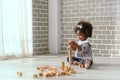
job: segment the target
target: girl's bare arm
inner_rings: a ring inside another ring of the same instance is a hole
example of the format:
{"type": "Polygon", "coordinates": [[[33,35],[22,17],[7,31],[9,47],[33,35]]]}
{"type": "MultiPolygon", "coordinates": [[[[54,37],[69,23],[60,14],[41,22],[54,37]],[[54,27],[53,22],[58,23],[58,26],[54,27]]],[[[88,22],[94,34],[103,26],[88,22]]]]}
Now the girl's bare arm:
{"type": "Polygon", "coordinates": [[[80,52],[82,49],[78,44],[73,41],[72,43],[73,47],[77,48],[80,52]]]}
{"type": "Polygon", "coordinates": [[[69,43],[73,50],[76,50],[77,49],[81,51],[82,49],[76,42],[72,41],[69,42],[69,43]]]}

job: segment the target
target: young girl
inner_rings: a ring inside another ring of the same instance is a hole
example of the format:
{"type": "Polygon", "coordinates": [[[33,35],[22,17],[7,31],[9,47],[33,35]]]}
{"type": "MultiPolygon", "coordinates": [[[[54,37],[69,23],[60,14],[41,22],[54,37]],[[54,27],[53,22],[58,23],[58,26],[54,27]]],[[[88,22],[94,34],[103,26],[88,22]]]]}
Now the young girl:
{"type": "MultiPolygon", "coordinates": [[[[91,49],[91,45],[90,44],[87,40],[87,38],[92,36],[92,32],[93,28],[91,23],[83,21],[79,21],[81,22],[78,22],[77,26],[75,28],[75,33],[77,34],[78,38],[79,39],[77,43],[73,41],[69,41],[69,44],[73,51],[74,49],[75,51],[75,56],[72,57],[72,64],[79,65],[79,64],[83,64],[86,69],[90,68],[91,64],[92,66],[93,61],[91,49]]],[[[69,61],[69,56],[67,59],[68,63],[69,61]]]]}

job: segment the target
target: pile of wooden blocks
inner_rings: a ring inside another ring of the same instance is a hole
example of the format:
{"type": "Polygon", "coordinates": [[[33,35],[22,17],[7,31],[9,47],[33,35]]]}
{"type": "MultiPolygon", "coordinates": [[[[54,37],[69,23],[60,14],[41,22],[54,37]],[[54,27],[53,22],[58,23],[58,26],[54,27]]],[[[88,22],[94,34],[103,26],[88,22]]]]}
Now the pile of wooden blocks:
{"type": "MultiPolygon", "coordinates": [[[[76,71],[71,67],[72,59],[72,50],[70,47],[69,51],[69,55],[68,53],[69,57],[69,65],[65,65],[65,64],[62,60],[61,64],[60,69],[55,68],[57,67],[51,66],[39,66],[37,67],[38,73],[36,74],[37,73],[33,74],[33,78],[44,77],[44,78],[56,76],[65,76],[73,74],[76,74],[76,71]]],[[[17,72],[18,77],[19,76],[22,76],[23,75],[22,72],[17,72]]],[[[79,66],[82,67],[82,65],[79,66]]]]}
{"type": "Polygon", "coordinates": [[[44,77],[44,78],[48,77],[57,76],[62,76],[74,74],[77,72],[75,70],[70,67],[72,66],[67,65],[66,67],[65,64],[62,60],[60,69],[55,68],[57,67],[51,66],[39,66],[37,67],[38,73],[39,74],[33,74],[33,77],[36,78],[39,76],[40,77],[44,77]]]}

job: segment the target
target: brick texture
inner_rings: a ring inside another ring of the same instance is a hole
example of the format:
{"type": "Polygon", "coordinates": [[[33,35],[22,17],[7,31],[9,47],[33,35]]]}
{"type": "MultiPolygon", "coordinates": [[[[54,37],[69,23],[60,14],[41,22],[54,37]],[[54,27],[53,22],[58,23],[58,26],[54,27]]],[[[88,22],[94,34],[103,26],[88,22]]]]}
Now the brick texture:
{"type": "Polygon", "coordinates": [[[119,55],[120,53],[120,19],[120,0],[62,0],[62,19],[62,24],[61,28],[62,32],[62,36],[61,34],[62,40],[61,45],[62,45],[61,49],[62,49],[61,53],[68,53],[67,46],[68,48],[68,41],[71,40],[71,39],[76,41],[76,35],[74,33],[74,27],[78,21],[83,20],[91,22],[93,25],[94,31],[93,29],[93,34],[92,38],[89,39],[92,45],[92,51],[94,56],[112,56],[119,55]]]}
{"type": "Polygon", "coordinates": [[[49,53],[48,50],[48,0],[32,0],[32,6],[33,20],[33,50],[34,54],[33,52],[34,55],[42,54],[45,53],[43,54],[49,53]]]}

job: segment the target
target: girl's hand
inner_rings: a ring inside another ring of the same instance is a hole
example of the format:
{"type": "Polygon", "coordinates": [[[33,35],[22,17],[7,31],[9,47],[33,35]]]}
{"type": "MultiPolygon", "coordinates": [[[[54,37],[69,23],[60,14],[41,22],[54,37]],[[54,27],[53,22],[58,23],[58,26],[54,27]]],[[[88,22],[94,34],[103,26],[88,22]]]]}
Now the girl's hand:
{"type": "Polygon", "coordinates": [[[74,47],[75,42],[71,40],[67,43],[71,46],[72,50],[76,50],[76,47],[74,47]]]}
{"type": "Polygon", "coordinates": [[[69,45],[73,47],[74,49],[78,48],[76,49],[81,50],[81,48],[77,43],[73,41],[69,41],[69,45]]]}
{"type": "Polygon", "coordinates": [[[76,44],[75,42],[71,40],[70,42],[69,40],[69,45],[71,45],[72,46],[76,44]]]}

